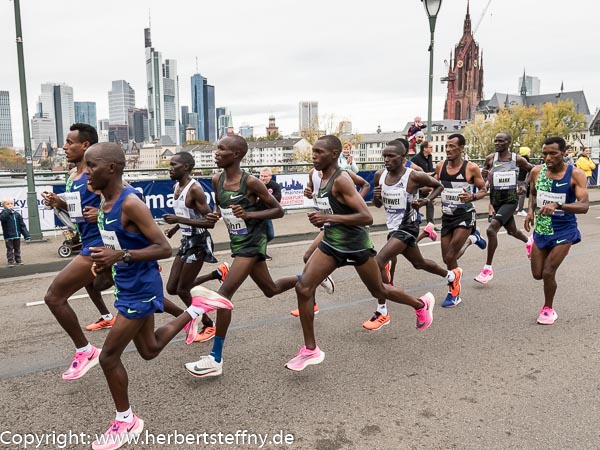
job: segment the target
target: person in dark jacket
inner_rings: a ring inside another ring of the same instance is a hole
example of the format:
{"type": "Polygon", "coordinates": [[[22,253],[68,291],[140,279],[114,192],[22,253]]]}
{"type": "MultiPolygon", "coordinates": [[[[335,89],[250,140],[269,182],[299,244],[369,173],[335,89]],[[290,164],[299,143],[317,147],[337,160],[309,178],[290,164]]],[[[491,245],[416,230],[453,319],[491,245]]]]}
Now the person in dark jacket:
{"type": "MultiPolygon", "coordinates": [[[[428,141],[423,141],[420,146],[420,152],[413,157],[412,156],[411,162],[421,168],[426,173],[431,176],[435,175],[435,170],[432,157],[433,143],[428,141]]],[[[433,223],[434,217],[434,207],[433,202],[428,202],[426,208],[426,219],[427,223],[433,223]]],[[[420,190],[419,193],[420,198],[425,198],[429,193],[429,189],[425,188],[420,190]]]]}
{"type": "MultiPolygon", "coordinates": [[[[259,179],[263,182],[267,188],[268,191],[280,204],[282,195],[280,186],[277,182],[272,179],[272,172],[270,168],[266,167],[260,169],[259,179]]],[[[270,242],[274,237],[274,230],[272,220],[265,221],[267,229],[267,242],[270,242]]]]}
{"type": "Polygon", "coordinates": [[[9,267],[13,267],[15,264],[22,265],[21,252],[21,234],[28,242],[30,239],[30,235],[20,213],[14,210],[14,200],[6,198],[2,202],[3,209],[0,213],[0,221],[7,251],[7,258],[9,267]]]}

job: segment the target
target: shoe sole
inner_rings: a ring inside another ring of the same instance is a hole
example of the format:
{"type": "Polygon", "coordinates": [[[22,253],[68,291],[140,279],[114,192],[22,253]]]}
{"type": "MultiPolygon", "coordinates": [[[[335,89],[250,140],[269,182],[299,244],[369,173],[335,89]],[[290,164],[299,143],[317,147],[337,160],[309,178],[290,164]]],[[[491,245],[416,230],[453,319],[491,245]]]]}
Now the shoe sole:
{"type": "Polygon", "coordinates": [[[195,306],[207,307],[211,310],[218,309],[224,309],[233,310],[234,306],[229,300],[223,297],[217,293],[201,286],[195,286],[191,291],[192,299],[192,303],[194,300],[194,298],[200,298],[200,302],[197,302],[195,306]]]}
{"type": "Polygon", "coordinates": [[[390,324],[391,320],[388,320],[388,321],[380,325],[379,327],[375,328],[367,328],[363,323],[363,328],[369,331],[377,331],[384,327],[385,326],[389,324],[390,324]]]}
{"type": "Polygon", "coordinates": [[[446,305],[442,303],[442,305],[440,305],[444,308],[453,308],[459,305],[462,301],[463,300],[459,298],[459,300],[457,302],[450,305],[446,305]]]}
{"type": "Polygon", "coordinates": [[[112,328],[112,324],[111,326],[108,326],[96,328],[91,328],[85,327],[85,330],[88,331],[97,331],[105,329],[109,329],[112,328]]]}
{"type": "Polygon", "coordinates": [[[116,450],[121,447],[130,442],[141,434],[144,428],[144,421],[138,418],[138,427],[130,432],[123,436],[114,443],[109,439],[102,445],[95,446],[92,442],[92,450],[106,449],[109,448],[112,450],[116,450]],[[108,447],[111,444],[120,444],[116,447],[112,446],[108,447]]]}
{"type": "MultiPolygon", "coordinates": [[[[291,315],[294,317],[299,317],[299,315],[295,315],[290,312],[290,316],[291,315]]],[[[315,311],[314,310],[314,315],[315,315],[319,314],[319,310],[315,311]]]]}
{"type": "Polygon", "coordinates": [[[480,281],[477,277],[473,279],[480,284],[484,284],[485,285],[489,283],[493,278],[494,277],[492,277],[485,281],[481,280],[480,281]]]}
{"type": "Polygon", "coordinates": [[[210,372],[199,374],[189,369],[184,365],[185,368],[187,372],[191,375],[196,378],[204,378],[209,377],[218,376],[222,374],[222,368],[218,370],[214,370],[210,372]]]}
{"type": "MultiPolygon", "coordinates": [[[[458,292],[455,296],[451,291],[450,293],[453,297],[457,297],[459,296],[462,289],[461,281],[462,281],[463,270],[461,268],[457,268],[460,272],[460,277],[458,281],[458,292]]],[[[452,283],[454,283],[453,281],[452,283]]]]}
{"type": "Polygon", "coordinates": [[[305,361],[304,365],[298,368],[290,368],[286,362],[285,368],[289,370],[298,372],[303,370],[308,366],[312,365],[316,365],[322,363],[325,357],[325,353],[323,352],[318,356],[320,357],[315,358],[305,361]]]}
{"type": "Polygon", "coordinates": [[[99,350],[98,357],[96,358],[87,365],[86,368],[81,371],[77,377],[71,377],[65,378],[63,375],[62,379],[68,381],[76,380],[82,378],[88,371],[94,367],[99,364],[99,355],[100,357],[101,350],[99,350]]]}
{"type": "Polygon", "coordinates": [[[199,327],[198,318],[192,320],[186,334],[186,345],[190,345],[194,342],[198,335],[198,325],[199,327]]]}

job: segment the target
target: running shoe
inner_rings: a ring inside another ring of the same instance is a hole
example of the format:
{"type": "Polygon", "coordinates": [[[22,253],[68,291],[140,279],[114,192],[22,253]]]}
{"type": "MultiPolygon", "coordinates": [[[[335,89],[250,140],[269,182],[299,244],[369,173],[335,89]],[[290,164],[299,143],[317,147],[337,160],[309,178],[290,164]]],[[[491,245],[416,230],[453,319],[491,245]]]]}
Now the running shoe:
{"type": "Polygon", "coordinates": [[[422,308],[415,310],[416,318],[416,326],[417,330],[422,331],[426,330],[431,324],[433,320],[433,310],[435,303],[435,299],[433,295],[429,292],[419,298],[426,304],[422,308]]]}
{"type": "Polygon", "coordinates": [[[116,316],[109,320],[106,320],[101,317],[100,319],[95,322],[84,327],[88,331],[93,331],[112,328],[116,320],[116,316]]]}
{"type": "Polygon", "coordinates": [[[478,283],[486,284],[493,279],[494,274],[493,269],[489,269],[484,267],[481,271],[479,275],[475,277],[475,281],[480,282],[478,283]]]}
{"type": "Polygon", "coordinates": [[[112,450],[117,449],[126,444],[137,444],[137,437],[142,433],[144,426],[144,421],[140,419],[133,412],[133,422],[126,422],[114,420],[110,422],[110,426],[106,432],[98,437],[92,444],[92,450],[112,450]]]}
{"type": "Polygon", "coordinates": [[[204,325],[202,329],[198,334],[194,341],[195,342],[205,342],[209,341],[214,338],[216,331],[216,326],[204,325]]]}
{"type": "Polygon", "coordinates": [[[471,234],[472,235],[477,239],[475,243],[480,249],[484,250],[487,246],[487,242],[483,238],[478,230],[475,229],[471,234]]]}
{"type": "MultiPolygon", "coordinates": [[[[295,309],[291,311],[290,314],[295,317],[299,317],[300,316],[299,309],[295,309]]],[[[315,302],[313,310],[315,315],[319,313],[319,309],[317,304],[315,302]]]]}
{"type": "Polygon", "coordinates": [[[527,212],[524,210],[522,210],[518,212],[517,215],[522,217],[526,217],[527,216],[527,212]]]}
{"type": "Polygon", "coordinates": [[[219,274],[219,278],[220,282],[224,282],[228,275],[228,274],[230,267],[229,263],[225,262],[216,267],[217,273],[219,274]]]}
{"type": "Polygon", "coordinates": [[[363,323],[362,326],[366,329],[370,331],[375,331],[380,329],[384,326],[390,324],[390,317],[389,313],[386,315],[381,314],[380,312],[376,311],[371,318],[363,323]]]}
{"type": "Polygon", "coordinates": [[[385,265],[384,267],[387,279],[387,281],[390,285],[392,283],[391,270],[392,261],[388,261],[385,265]]]}
{"type": "Polygon", "coordinates": [[[186,370],[193,376],[199,378],[217,376],[222,374],[223,359],[221,362],[216,362],[215,358],[211,355],[206,356],[202,356],[198,361],[194,362],[186,363],[185,366],[186,370]]]}
{"type": "Polygon", "coordinates": [[[85,375],[88,371],[99,363],[100,349],[93,346],[90,353],[82,352],[77,352],[72,361],[69,369],[62,374],[62,380],[75,380],[80,378],[85,375]]]}
{"type": "Polygon", "coordinates": [[[186,333],[186,344],[191,345],[195,340],[198,337],[199,317],[198,317],[191,320],[185,325],[183,329],[186,333]]]}
{"type": "Polygon", "coordinates": [[[555,310],[546,306],[544,306],[544,307],[540,309],[540,314],[537,320],[538,325],[539,324],[546,325],[552,325],[557,320],[558,316],[555,310]]]}
{"type": "Polygon", "coordinates": [[[453,274],[454,272],[455,278],[452,282],[448,283],[449,288],[449,292],[453,297],[457,297],[460,295],[461,289],[461,282],[462,274],[463,272],[461,268],[456,268],[452,270],[453,274]]]}
{"type": "Polygon", "coordinates": [[[333,294],[335,290],[335,284],[331,276],[327,276],[320,284],[320,286],[324,288],[328,294],[333,294]]]}
{"type": "Polygon", "coordinates": [[[203,309],[205,313],[218,309],[224,309],[233,310],[234,306],[230,301],[217,293],[201,286],[197,286],[191,289],[192,304],[203,309]]]}
{"type": "Polygon", "coordinates": [[[456,306],[461,303],[462,299],[458,296],[454,296],[449,292],[448,292],[446,297],[442,303],[441,307],[447,308],[451,308],[456,306]]]}
{"type": "Polygon", "coordinates": [[[429,222],[423,230],[432,241],[436,241],[438,237],[438,236],[433,223],[429,222]]]}
{"type": "Polygon", "coordinates": [[[286,363],[285,368],[295,371],[301,371],[305,369],[308,365],[313,365],[320,364],[324,359],[325,353],[321,351],[319,347],[317,346],[312,350],[307,349],[304,345],[300,350],[296,356],[286,363]]]}
{"type": "Polygon", "coordinates": [[[531,254],[534,242],[533,236],[529,236],[526,245],[526,252],[527,256],[530,260],[531,257],[531,254]]]}

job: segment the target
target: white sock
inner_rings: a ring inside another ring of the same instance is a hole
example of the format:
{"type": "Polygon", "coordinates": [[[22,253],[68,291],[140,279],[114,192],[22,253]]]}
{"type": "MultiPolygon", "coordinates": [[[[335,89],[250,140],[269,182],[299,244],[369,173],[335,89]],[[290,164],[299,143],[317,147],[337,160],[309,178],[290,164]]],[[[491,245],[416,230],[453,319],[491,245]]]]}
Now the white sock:
{"type": "Polygon", "coordinates": [[[89,353],[92,351],[92,347],[90,343],[88,341],[88,343],[85,347],[79,348],[76,349],[76,352],[80,352],[89,353]]]}
{"type": "Polygon", "coordinates": [[[452,271],[448,271],[448,272],[446,277],[448,282],[450,283],[454,281],[456,277],[455,273],[452,271]]]}
{"type": "Polygon", "coordinates": [[[469,237],[469,241],[470,240],[472,244],[476,244],[477,240],[477,239],[474,235],[470,235],[469,237]]]}
{"type": "Polygon", "coordinates": [[[380,314],[385,316],[386,315],[388,314],[387,309],[387,308],[386,304],[380,305],[382,304],[378,304],[376,311],[380,313],[380,314]]]}
{"type": "Polygon", "coordinates": [[[105,315],[101,315],[102,319],[109,321],[113,319],[113,315],[110,313],[109,313],[105,315]]]}
{"type": "Polygon", "coordinates": [[[202,316],[206,311],[202,308],[197,306],[191,305],[186,310],[191,317],[192,319],[196,319],[198,316],[202,316]]]}
{"type": "Polygon", "coordinates": [[[116,411],[116,418],[115,420],[122,422],[131,423],[133,420],[133,416],[132,409],[130,406],[129,409],[123,412],[116,411]]]}
{"type": "Polygon", "coordinates": [[[492,270],[492,265],[486,265],[488,264],[484,265],[484,269],[492,270]]]}

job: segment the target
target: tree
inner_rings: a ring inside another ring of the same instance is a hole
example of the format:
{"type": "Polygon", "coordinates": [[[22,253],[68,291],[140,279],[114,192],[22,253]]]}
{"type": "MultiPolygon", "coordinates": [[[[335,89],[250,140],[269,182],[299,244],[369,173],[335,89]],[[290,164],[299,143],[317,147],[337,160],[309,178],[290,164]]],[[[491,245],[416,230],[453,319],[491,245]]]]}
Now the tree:
{"type": "Polygon", "coordinates": [[[526,146],[532,149],[532,156],[540,156],[543,142],[549,136],[560,136],[569,141],[571,135],[584,130],[585,124],[585,115],[577,113],[572,100],[553,103],[548,102],[539,109],[532,106],[528,107],[520,105],[507,109],[502,109],[497,115],[487,119],[479,115],[465,127],[464,133],[468,146],[468,153],[470,158],[479,159],[495,151],[493,143],[494,136],[500,132],[507,132],[512,136],[513,150],[521,146],[526,146]]]}
{"type": "Polygon", "coordinates": [[[17,155],[13,149],[5,147],[0,147],[0,169],[13,172],[24,172],[26,168],[26,162],[24,157],[17,155]]]}
{"type": "Polygon", "coordinates": [[[207,145],[213,145],[211,142],[203,140],[190,140],[185,142],[184,142],[183,146],[188,147],[188,146],[207,145]]]}

